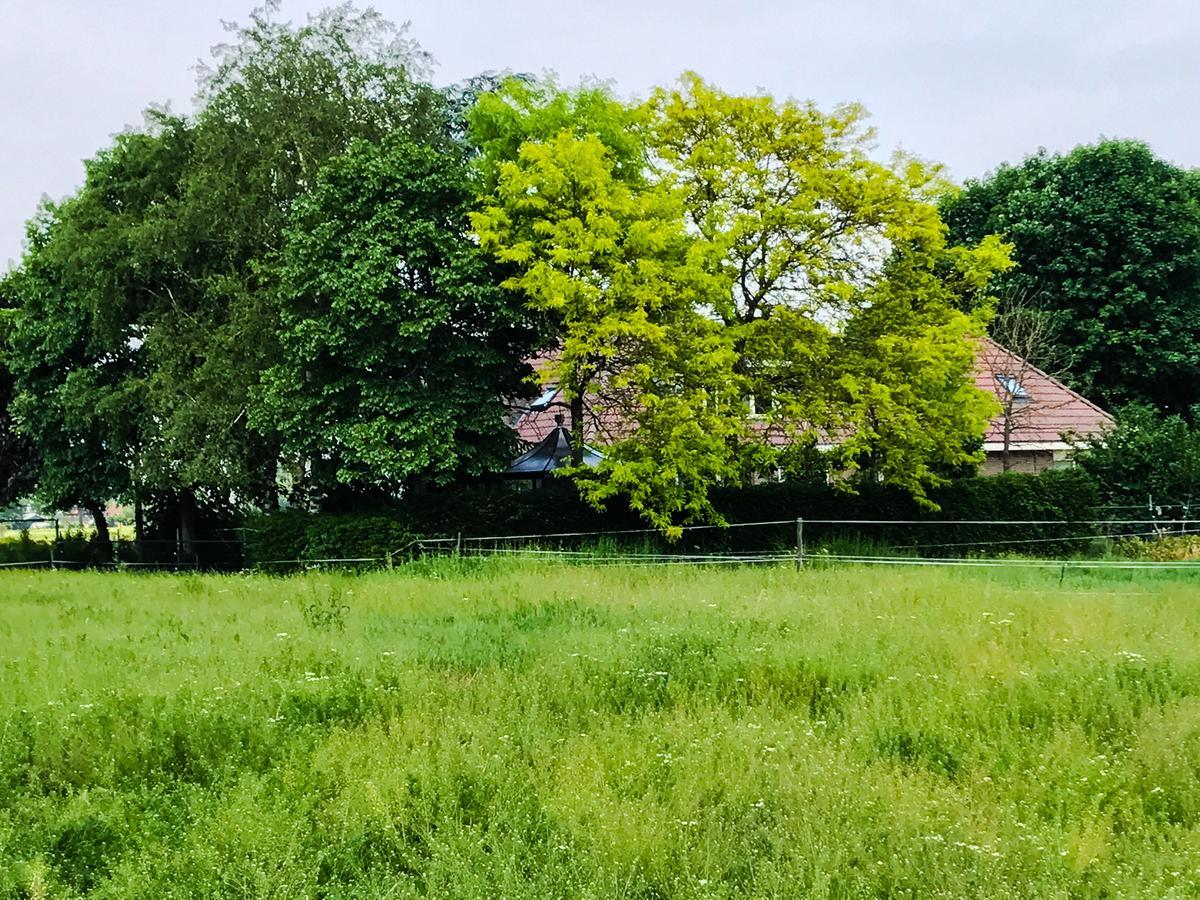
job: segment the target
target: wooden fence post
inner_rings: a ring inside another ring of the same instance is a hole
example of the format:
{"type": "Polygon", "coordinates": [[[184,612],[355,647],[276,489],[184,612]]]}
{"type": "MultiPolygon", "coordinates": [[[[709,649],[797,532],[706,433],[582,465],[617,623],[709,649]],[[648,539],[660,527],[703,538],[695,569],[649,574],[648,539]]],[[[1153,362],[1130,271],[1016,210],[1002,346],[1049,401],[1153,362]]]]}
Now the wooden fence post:
{"type": "Polygon", "coordinates": [[[796,566],[798,570],[804,566],[804,545],[803,518],[798,517],[796,520],[796,566]]]}

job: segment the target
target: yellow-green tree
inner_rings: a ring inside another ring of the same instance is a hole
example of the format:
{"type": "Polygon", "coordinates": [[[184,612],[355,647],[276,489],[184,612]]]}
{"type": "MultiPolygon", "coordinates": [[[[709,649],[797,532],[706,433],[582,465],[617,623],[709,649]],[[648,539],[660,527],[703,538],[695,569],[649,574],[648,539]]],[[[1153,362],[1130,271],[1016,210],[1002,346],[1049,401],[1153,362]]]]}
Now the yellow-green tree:
{"type": "Polygon", "coordinates": [[[586,496],[597,504],[622,494],[659,527],[712,515],[708,489],[776,466],[779,445],[830,448],[822,460],[827,470],[868,476],[903,486],[920,499],[945,471],[974,461],[992,401],[970,383],[974,337],[983,331],[989,277],[1008,266],[1007,247],[990,238],[974,248],[949,247],[933,200],[948,188],[937,168],[903,157],[885,166],[869,156],[871,135],[857,106],[824,113],[810,105],[725,94],[688,74],[675,89],[657,91],[647,103],[629,107],[590,87],[586,95],[516,86],[486,97],[477,109],[491,140],[479,140],[484,201],[473,222],[482,244],[515,272],[505,284],[554,317],[560,340],[559,374],[578,424],[592,402],[603,411],[615,405],[630,428],[612,436],[603,467],[575,474],[586,496]]]}
{"type": "Polygon", "coordinates": [[[981,333],[987,313],[986,288],[991,275],[1008,267],[1007,247],[990,237],[974,248],[950,247],[934,201],[949,189],[938,168],[901,155],[885,165],[871,157],[873,135],[859,106],[847,105],[826,114],[810,103],[725,94],[689,72],[675,88],[657,90],[648,104],[654,164],[683,187],[688,231],[696,236],[693,256],[722,277],[706,308],[728,330],[743,388],[762,417],[760,433],[794,443],[830,446],[827,465],[838,472],[861,472],[904,487],[920,499],[942,471],[972,463],[992,402],[970,383],[974,335],[981,333]]]}
{"type": "Polygon", "coordinates": [[[514,159],[496,160],[490,202],[473,217],[479,241],[514,272],[504,283],[554,320],[559,332],[552,377],[562,386],[571,412],[576,480],[585,496],[599,505],[620,494],[657,526],[671,528],[675,518],[708,515],[707,486],[733,474],[726,447],[738,420],[723,413],[723,393],[734,358],[717,323],[697,314],[704,274],[690,268],[681,193],[669,179],[648,180],[629,168],[598,136],[566,125],[547,137],[532,136],[521,142],[514,159]],[[610,448],[597,472],[581,468],[584,437],[598,431],[610,448]],[[605,421],[621,423],[617,432],[605,433],[605,421]]]}

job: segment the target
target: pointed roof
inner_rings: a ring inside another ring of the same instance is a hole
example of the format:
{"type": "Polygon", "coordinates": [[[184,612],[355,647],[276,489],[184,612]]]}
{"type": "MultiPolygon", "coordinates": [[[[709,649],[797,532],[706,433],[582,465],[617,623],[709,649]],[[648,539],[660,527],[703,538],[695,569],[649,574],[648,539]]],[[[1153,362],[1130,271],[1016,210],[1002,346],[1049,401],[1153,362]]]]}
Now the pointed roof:
{"type": "MultiPolygon", "coordinates": [[[[552,474],[554,470],[569,466],[572,452],[570,430],[565,427],[563,415],[555,415],[555,427],[538,443],[529,450],[516,458],[504,473],[508,477],[520,477],[537,478],[552,474]]],[[[585,445],[583,463],[595,467],[603,459],[603,455],[590,446],[585,445]]]]}
{"type": "MultiPolygon", "coordinates": [[[[1108,413],[1061,382],[990,338],[984,337],[977,354],[974,380],[977,387],[1003,400],[1003,393],[1012,387],[1021,391],[1023,403],[1014,414],[1014,425],[1011,437],[1013,444],[1032,442],[1061,442],[1064,434],[1073,434],[1085,438],[1097,436],[1112,425],[1113,419],[1108,413]],[[1011,384],[1001,380],[1002,376],[1014,379],[1011,384]]],[[[1002,414],[992,419],[984,436],[987,443],[1003,441],[1005,422],[1002,414]]]]}
{"type": "MultiPolygon", "coordinates": [[[[996,379],[1002,375],[1015,375],[1020,384],[1012,384],[1027,396],[1014,414],[1010,429],[1010,447],[1019,448],[1023,444],[1064,444],[1063,434],[1073,434],[1083,438],[1095,438],[1112,425],[1113,419],[1108,413],[1064,384],[986,336],[978,342],[973,377],[978,388],[999,397],[1007,387],[996,379]]],[[[554,407],[564,407],[561,388],[546,374],[555,353],[546,353],[529,361],[541,377],[543,394],[537,401],[522,408],[509,422],[525,444],[538,444],[534,451],[553,438],[563,416],[554,414],[554,407]]],[[[583,424],[585,439],[604,445],[631,432],[630,424],[617,408],[605,407],[586,417],[583,424]]],[[[984,440],[987,447],[1003,441],[1006,420],[1001,413],[989,421],[984,440]]],[[[787,437],[770,431],[766,438],[774,444],[786,443],[787,437]]],[[[569,448],[569,437],[563,445],[569,448]]]]}

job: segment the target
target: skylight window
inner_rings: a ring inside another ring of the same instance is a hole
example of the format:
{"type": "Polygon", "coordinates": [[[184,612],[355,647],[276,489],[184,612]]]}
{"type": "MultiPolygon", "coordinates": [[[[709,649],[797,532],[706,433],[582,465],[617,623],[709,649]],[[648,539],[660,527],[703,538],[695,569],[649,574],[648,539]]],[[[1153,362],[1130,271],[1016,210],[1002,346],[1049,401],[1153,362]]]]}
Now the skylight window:
{"type": "Polygon", "coordinates": [[[541,395],[531,403],[529,409],[537,411],[541,411],[547,409],[558,393],[558,384],[551,384],[546,387],[541,395]]]}
{"type": "Polygon", "coordinates": [[[1029,395],[1027,391],[1015,375],[1007,374],[995,375],[997,381],[1003,388],[1007,394],[1017,401],[1025,401],[1029,400],[1029,395]]]}

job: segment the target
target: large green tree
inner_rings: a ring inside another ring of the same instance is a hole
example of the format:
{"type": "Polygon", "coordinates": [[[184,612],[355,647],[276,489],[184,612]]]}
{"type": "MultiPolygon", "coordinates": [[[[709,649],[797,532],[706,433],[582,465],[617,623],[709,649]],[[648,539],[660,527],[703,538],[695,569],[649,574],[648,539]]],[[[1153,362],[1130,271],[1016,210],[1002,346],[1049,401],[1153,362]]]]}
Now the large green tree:
{"type": "Polygon", "coordinates": [[[323,168],[313,190],[296,204],[281,259],[282,359],[267,374],[251,422],[266,431],[280,433],[284,450],[305,462],[313,488],[325,497],[341,488],[354,492],[392,494],[404,488],[481,475],[504,467],[515,451],[514,434],[502,420],[499,399],[529,396],[529,357],[537,337],[523,303],[499,286],[502,279],[490,257],[469,236],[468,212],[475,195],[462,149],[429,147],[396,133],[379,144],[361,142],[323,168]]]}
{"type": "Polygon", "coordinates": [[[320,169],[358,139],[377,140],[394,133],[434,142],[447,140],[439,95],[419,80],[427,59],[399,30],[373,12],[359,12],[345,5],[321,12],[299,27],[274,19],[274,6],[255,12],[247,25],[233,28],[234,40],[217,51],[215,66],[202,74],[190,164],[184,175],[174,228],[165,247],[182,281],[155,320],[147,342],[153,362],[149,385],[166,458],[178,469],[180,481],[213,500],[272,505],[277,495],[276,477],[282,439],[260,419],[253,428],[249,419],[252,396],[264,371],[281,361],[279,261],[295,202],[316,186],[320,169]]]}
{"type": "Polygon", "coordinates": [[[738,422],[725,415],[733,356],[716,323],[700,315],[696,287],[705,280],[689,263],[680,192],[667,181],[652,182],[622,173],[619,158],[594,134],[579,135],[567,127],[548,139],[523,141],[514,160],[500,162],[491,204],[473,218],[481,243],[516,272],[503,284],[555,319],[561,334],[550,376],[561,385],[570,407],[576,479],[586,497],[598,504],[620,494],[657,526],[670,529],[676,516],[694,517],[711,513],[705,488],[719,478],[736,476],[728,451],[738,422]],[[609,448],[597,472],[581,469],[584,438],[593,431],[609,448]]]}
{"type": "Polygon", "coordinates": [[[107,542],[103,508],[109,498],[137,499],[141,488],[170,489],[170,467],[161,461],[156,419],[148,409],[146,323],[157,308],[170,303],[173,274],[165,269],[157,247],[170,220],[190,146],[190,133],[181,120],[157,115],[147,131],[121,134],[113,146],[86,163],[84,184],[76,195],[59,204],[47,203],[28,227],[26,250],[17,268],[7,276],[4,292],[16,302],[7,336],[7,363],[15,382],[11,409],[18,428],[35,450],[37,495],[46,508],[87,507],[95,517],[102,543],[107,542]]]}
{"type": "Polygon", "coordinates": [[[1200,177],[1160,159],[1142,142],[1110,140],[1057,155],[1039,152],[1018,165],[1005,165],[942,202],[942,212],[956,241],[974,241],[996,232],[1012,243],[1016,268],[1004,276],[1005,289],[1028,297],[1052,315],[1057,344],[1048,351],[1064,364],[1071,386],[1100,402],[1115,406],[1134,400],[1150,403],[1165,411],[1184,413],[1200,400],[1200,229],[1200,177]]]}
{"type": "Polygon", "coordinates": [[[322,167],[357,141],[400,134],[441,147],[452,141],[442,96],[419,80],[426,58],[396,29],[373,13],[341,5],[297,25],[277,21],[270,5],[233,30],[232,42],[217,49],[214,66],[202,73],[196,112],[184,120],[152,112],[147,129],[123,135],[88,164],[85,184],[75,196],[46,208],[32,225],[28,252],[11,279],[18,304],[10,363],[19,389],[12,409],[40,455],[39,489],[50,504],[97,503],[110,496],[153,497],[159,505],[178,509],[185,540],[194,534],[199,508],[274,504],[282,440],[269,423],[248,421],[252,399],[264,371],[280,361],[280,260],[294,204],[314,187],[322,167]]]}
{"type": "Polygon", "coordinates": [[[1192,411],[1192,423],[1179,414],[1165,415],[1149,405],[1133,403],[1117,411],[1114,426],[1098,440],[1090,441],[1078,449],[1079,466],[1096,479],[1105,498],[1124,509],[1124,516],[1129,517],[1128,510],[1138,507],[1163,510],[1171,517],[1192,517],[1200,501],[1200,426],[1196,425],[1200,409],[1192,411]]]}
{"type": "Polygon", "coordinates": [[[948,188],[938,168],[898,154],[888,165],[873,159],[873,137],[861,108],[851,104],[827,113],[808,103],[726,94],[689,72],[674,89],[658,90],[651,100],[652,147],[661,169],[675,176],[685,188],[688,228],[697,238],[692,254],[718,275],[707,310],[724,324],[737,355],[742,390],[763,405],[764,434],[800,444],[816,441],[831,447],[827,462],[837,473],[857,472],[905,487],[920,499],[940,472],[968,465],[993,403],[972,385],[973,337],[982,329],[990,277],[1009,265],[1006,248],[993,237],[981,236],[976,247],[949,246],[934,200],[948,188]],[[957,309],[968,297],[978,312],[966,315],[957,309]]]}
{"type": "Polygon", "coordinates": [[[852,107],[827,115],[807,105],[723,94],[689,74],[677,89],[660,91],[645,105],[625,108],[610,96],[514,87],[482,99],[478,115],[497,137],[481,141],[486,205],[475,221],[482,243],[519,271],[506,285],[560,317],[561,371],[578,422],[585,396],[604,406],[618,405],[630,430],[617,436],[596,473],[576,473],[587,496],[599,503],[620,492],[656,524],[709,515],[708,487],[773,467],[779,443],[833,446],[826,465],[838,472],[859,472],[907,487],[920,498],[943,470],[970,462],[993,402],[970,384],[974,335],[981,333],[984,313],[961,313],[963,304],[984,310],[988,280],[1008,265],[1005,247],[992,237],[973,248],[950,247],[932,199],[945,187],[936,170],[904,158],[889,166],[872,161],[860,110],[852,107]]]}

